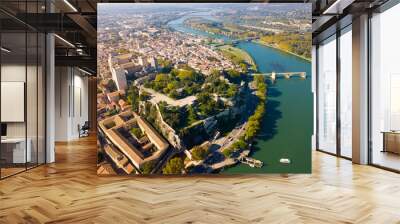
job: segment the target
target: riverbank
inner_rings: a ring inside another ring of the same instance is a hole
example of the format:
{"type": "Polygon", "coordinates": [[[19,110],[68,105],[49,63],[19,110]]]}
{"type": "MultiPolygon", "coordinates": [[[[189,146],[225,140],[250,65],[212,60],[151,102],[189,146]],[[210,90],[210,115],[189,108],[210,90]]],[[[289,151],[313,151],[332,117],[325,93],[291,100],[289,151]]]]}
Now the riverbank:
{"type": "Polygon", "coordinates": [[[257,66],[253,58],[245,51],[239,48],[234,47],[230,45],[225,45],[218,47],[219,51],[220,49],[224,55],[228,57],[236,63],[239,63],[243,61],[250,65],[252,70],[255,72],[257,71],[257,66]]]}
{"type": "MultiPolygon", "coordinates": [[[[307,173],[311,172],[311,149],[312,122],[313,117],[312,104],[311,82],[309,78],[303,79],[294,78],[289,80],[281,80],[268,86],[268,99],[265,106],[265,112],[260,130],[256,137],[252,141],[251,157],[260,160],[264,163],[263,167],[255,169],[243,164],[237,164],[231,167],[227,167],[221,172],[227,174],[260,173],[307,173]],[[292,162],[290,165],[279,163],[280,158],[290,158],[292,162]]],[[[281,50],[270,47],[250,41],[243,42],[239,41],[235,47],[245,51],[255,60],[259,73],[282,72],[293,72],[304,71],[308,74],[311,74],[311,63],[307,60],[297,57],[293,57],[289,53],[283,54],[281,50]]],[[[170,27],[177,31],[193,35],[199,35],[207,37],[219,39],[225,41],[230,41],[230,38],[220,35],[214,35],[189,28],[183,25],[184,17],[169,23],[170,27]]]]}
{"type": "Polygon", "coordinates": [[[248,149],[254,139],[260,130],[262,125],[262,121],[265,113],[265,108],[267,96],[267,87],[264,76],[260,75],[254,77],[253,83],[252,85],[256,90],[255,94],[258,98],[258,104],[253,114],[249,117],[247,123],[242,127],[243,131],[241,135],[237,136],[233,144],[222,151],[223,155],[227,158],[229,158],[237,152],[239,151],[248,149]]]}
{"type": "MultiPolygon", "coordinates": [[[[235,166],[224,169],[223,173],[235,174],[240,173],[308,173],[311,169],[310,164],[311,158],[310,147],[311,149],[312,121],[312,104],[311,83],[309,78],[303,79],[294,78],[289,80],[280,80],[274,83],[269,82],[266,105],[266,111],[262,122],[261,129],[252,142],[251,151],[251,157],[260,160],[264,163],[263,167],[255,169],[245,164],[236,164],[235,166]],[[290,158],[292,162],[290,165],[279,163],[281,158],[290,158]]],[[[281,50],[249,41],[240,42],[235,46],[249,53],[254,59],[258,66],[259,73],[287,72],[303,71],[311,75],[311,63],[307,60],[284,53],[281,50]]]]}
{"type": "MultiPolygon", "coordinates": [[[[191,23],[186,20],[184,20],[183,24],[188,27],[189,27],[194,30],[205,33],[220,39],[220,35],[229,39],[241,39],[238,37],[232,36],[230,33],[222,30],[221,27],[207,27],[206,25],[202,26],[195,25],[191,23]]],[[[259,44],[265,46],[273,48],[291,55],[293,55],[307,61],[308,62],[312,62],[311,58],[306,57],[295,53],[291,51],[285,50],[276,46],[267,43],[261,40],[252,40],[251,42],[259,44]]],[[[204,18],[208,20],[210,19],[208,18],[204,18]]]]}
{"type": "Polygon", "coordinates": [[[264,42],[259,40],[252,40],[252,42],[268,47],[273,48],[286,53],[289,54],[293,55],[309,62],[312,62],[311,58],[307,58],[301,55],[299,55],[295,53],[285,50],[282,49],[277,47],[264,42]]]}

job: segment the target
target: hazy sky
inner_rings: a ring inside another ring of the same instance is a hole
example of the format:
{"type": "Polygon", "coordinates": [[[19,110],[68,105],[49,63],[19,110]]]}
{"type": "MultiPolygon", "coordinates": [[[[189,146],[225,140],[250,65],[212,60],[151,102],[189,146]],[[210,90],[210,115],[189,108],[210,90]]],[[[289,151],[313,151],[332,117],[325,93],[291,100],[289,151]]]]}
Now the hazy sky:
{"type": "Polygon", "coordinates": [[[205,8],[252,8],[256,8],[268,10],[289,10],[298,9],[311,10],[311,3],[98,3],[98,11],[105,13],[110,12],[121,13],[129,11],[135,11],[137,10],[143,12],[143,11],[164,10],[168,9],[173,10],[182,10],[184,9],[189,10],[205,8]]]}

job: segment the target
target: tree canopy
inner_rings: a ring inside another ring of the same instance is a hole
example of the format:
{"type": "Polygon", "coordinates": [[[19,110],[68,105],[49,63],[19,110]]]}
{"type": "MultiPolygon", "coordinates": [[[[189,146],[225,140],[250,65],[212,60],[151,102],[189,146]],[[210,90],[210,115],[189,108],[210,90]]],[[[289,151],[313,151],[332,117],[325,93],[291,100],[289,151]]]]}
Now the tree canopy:
{"type": "Polygon", "coordinates": [[[184,98],[184,97],[198,93],[201,89],[201,85],[204,81],[204,75],[197,72],[190,67],[186,66],[186,67],[178,69],[173,69],[168,73],[161,73],[157,74],[154,80],[146,83],[145,86],[153,89],[164,94],[166,94],[170,97],[176,99],[184,98]]]}
{"type": "Polygon", "coordinates": [[[168,162],[164,168],[163,169],[163,174],[181,174],[184,167],[184,165],[183,160],[179,157],[175,157],[168,161],[168,162]]]}
{"type": "Polygon", "coordinates": [[[199,146],[195,146],[192,150],[191,152],[192,154],[193,159],[196,160],[202,160],[204,159],[208,156],[209,152],[208,148],[199,146]]]}
{"type": "Polygon", "coordinates": [[[268,35],[261,37],[261,41],[266,43],[270,45],[273,45],[283,50],[291,52],[304,57],[307,58],[311,58],[311,34],[286,33],[281,33],[283,34],[278,34],[268,35]]]}
{"type": "Polygon", "coordinates": [[[132,110],[137,112],[139,107],[139,100],[140,102],[139,95],[139,90],[136,86],[132,85],[129,88],[127,96],[127,102],[132,106],[132,110]]]}
{"type": "Polygon", "coordinates": [[[149,162],[145,162],[142,167],[141,170],[143,174],[150,174],[154,168],[155,163],[152,161],[147,161],[149,162]]]}
{"type": "Polygon", "coordinates": [[[230,157],[237,151],[241,149],[245,149],[247,147],[248,143],[252,141],[260,129],[262,120],[265,112],[265,104],[267,87],[265,81],[264,77],[262,75],[258,75],[254,77],[254,81],[257,88],[256,94],[259,98],[259,102],[253,114],[249,118],[247,122],[244,134],[236,141],[229,147],[222,152],[225,157],[230,157]]]}

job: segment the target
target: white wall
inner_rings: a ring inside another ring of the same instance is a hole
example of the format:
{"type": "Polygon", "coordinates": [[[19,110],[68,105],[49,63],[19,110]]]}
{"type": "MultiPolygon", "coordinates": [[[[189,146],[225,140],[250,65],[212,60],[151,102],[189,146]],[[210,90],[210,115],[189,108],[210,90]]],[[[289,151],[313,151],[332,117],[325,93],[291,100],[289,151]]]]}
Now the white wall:
{"type": "Polygon", "coordinates": [[[83,125],[88,119],[88,78],[82,75],[85,75],[75,68],[69,67],[56,67],[55,87],[55,141],[70,141],[79,138],[78,125],[83,125]]]}
{"type": "Polygon", "coordinates": [[[88,78],[86,77],[80,76],[83,74],[79,72],[79,75],[74,74],[74,81],[73,86],[74,84],[74,91],[71,93],[73,94],[72,99],[74,99],[73,106],[74,104],[74,108],[72,108],[72,112],[71,127],[72,127],[71,134],[73,138],[77,138],[79,137],[78,128],[77,129],[78,124],[82,126],[86,120],[87,122],[88,120],[88,78]]]}
{"type": "MultiPolygon", "coordinates": [[[[26,110],[26,120],[21,122],[5,122],[7,125],[7,138],[25,138],[25,134],[29,140],[32,158],[31,161],[35,163],[38,158],[40,163],[44,163],[44,153],[45,148],[44,135],[45,134],[44,127],[45,123],[43,109],[44,111],[44,92],[43,73],[41,73],[41,67],[32,66],[32,65],[25,66],[25,64],[11,63],[6,63],[1,65],[1,82],[24,82],[26,86],[26,105],[22,107],[20,112],[25,113],[26,110]]],[[[6,108],[2,107],[1,109],[3,113],[13,113],[12,108],[6,108]]],[[[21,90],[20,94],[24,94],[24,90],[21,90]]]]}
{"type": "Polygon", "coordinates": [[[55,119],[55,141],[64,141],[68,140],[69,127],[68,123],[69,113],[68,109],[69,107],[68,100],[69,102],[69,95],[68,97],[69,91],[69,69],[66,67],[56,67],[55,70],[55,101],[54,99],[55,105],[55,109],[54,113],[55,119]]]}
{"type": "MultiPolygon", "coordinates": [[[[3,64],[1,67],[1,81],[12,81],[25,82],[26,69],[25,64],[21,65],[17,64],[3,64]]],[[[7,137],[25,137],[25,122],[7,122],[7,137]]],[[[8,110],[5,108],[1,108],[1,110],[8,110]]]]}

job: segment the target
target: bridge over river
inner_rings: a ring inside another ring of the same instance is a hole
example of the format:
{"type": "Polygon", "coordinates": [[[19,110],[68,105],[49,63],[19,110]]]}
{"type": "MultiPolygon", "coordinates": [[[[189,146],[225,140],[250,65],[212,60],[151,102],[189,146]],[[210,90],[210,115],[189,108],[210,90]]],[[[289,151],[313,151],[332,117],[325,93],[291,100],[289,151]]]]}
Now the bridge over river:
{"type": "Polygon", "coordinates": [[[283,77],[287,79],[291,78],[292,76],[296,76],[301,78],[304,79],[306,78],[306,72],[287,72],[279,73],[273,72],[271,73],[252,73],[251,75],[255,76],[256,75],[261,75],[269,77],[272,81],[275,81],[277,77],[283,77]]]}

